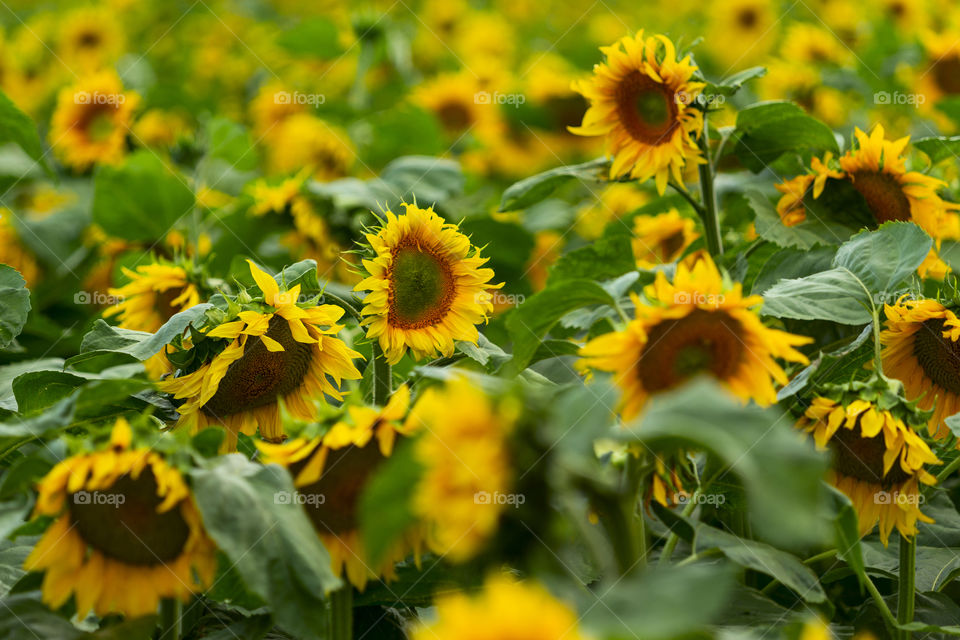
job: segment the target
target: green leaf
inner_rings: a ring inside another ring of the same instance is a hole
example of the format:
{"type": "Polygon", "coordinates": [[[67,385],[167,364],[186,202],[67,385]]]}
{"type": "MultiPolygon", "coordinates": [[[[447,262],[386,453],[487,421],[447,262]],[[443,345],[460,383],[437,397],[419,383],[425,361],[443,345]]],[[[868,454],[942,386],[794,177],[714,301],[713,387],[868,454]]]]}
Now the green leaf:
{"type": "Polygon", "coordinates": [[[283,32],[277,39],[278,44],[291,53],[304,56],[312,56],[324,59],[332,59],[342,54],[343,50],[339,43],[339,28],[330,20],[321,16],[300,21],[296,26],[283,32]]]}
{"type": "Polygon", "coordinates": [[[738,92],[744,83],[750,80],[766,76],[767,70],[764,66],[755,66],[733,74],[722,80],[716,83],[708,83],[703,92],[707,94],[720,95],[728,97],[733,95],[738,92]]]}
{"type": "Polygon", "coordinates": [[[73,394],[76,388],[87,382],[86,378],[64,371],[49,370],[25,373],[14,380],[12,386],[20,414],[30,414],[38,412],[73,394]]]}
{"type": "Polygon", "coordinates": [[[23,374],[33,371],[62,369],[64,365],[64,360],[59,358],[45,358],[37,360],[32,360],[0,366],[0,408],[14,411],[18,409],[12,386],[14,380],[23,374]]]}
{"type": "Polygon", "coordinates": [[[388,164],[381,172],[379,178],[370,181],[375,187],[388,192],[389,197],[382,200],[387,200],[393,208],[401,202],[417,202],[424,207],[442,203],[463,193],[465,179],[458,162],[445,158],[414,155],[397,158],[388,164]]]}
{"type": "Polygon", "coordinates": [[[0,350],[6,347],[21,333],[31,309],[30,293],[22,276],[13,268],[4,264],[0,264],[0,350]]]}
{"type": "Polygon", "coordinates": [[[875,231],[862,231],[841,246],[838,250],[834,259],[834,266],[849,269],[874,294],[894,293],[902,283],[913,274],[927,256],[932,246],[932,240],[919,226],[910,222],[889,222],[882,225],[875,231]]]}
{"type": "Polygon", "coordinates": [[[829,223],[812,216],[804,222],[794,226],[784,225],[774,206],[766,195],[755,189],[744,192],[744,197],[755,214],[755,228],[758,235],[764,239],[786,248],[809,249],[819,245],[833,245],[841,243],[851,235],[853,229],[831,222],[829,223]]]}
{"type": "Polygon", "coordinates": [[[48,173],[50,173],[49,167],[45,160],[40,138],[34,121],[17,107],[4,92],[0,91],[0,143],[14,142],[48,173]]]}
{"type": "Polygon", "coordinates": [[[6,597],[12,588],[27,572],[22,568],[25,560],[33,549],[33,541],[25,538],[19,538],[15,541],[0,540],[0,597],[6,597]]]}
{"type": "Polygon", "coordinates": [[[326,627],[325,595],[342,583],[331,571],[330,560],[302,506],[291,499],[295,493],[291,478],[285,469],[276,465],[262,466],[246,460],[239,454],[231,454],[217,460],[210,468],[195,470],[192,475],[197,503],[208,531],[221,550],[228,556],[250,590],[264,599],[273,609],[277,623],[295,635],[320,640],[326,627]]]}
{"type": "Polygon", "coordinates": [[[848,269],[835,268],[802,278],[782,280],[764,292],[763,315],[808,320],[829,320],[843,324],[862,325],[871,322],[870,294],[848,269]]]}
{"type": "Polygon", "coordinates": [[[379,566],[384,555],[396,541],[400,539],[416,520],[410,500],[412,490],[420,480],[423,470],[416,457],[413,443],[403,441],[398,443],[393,455],[374,473],[363,490],[359,504],[359,518],[361,534],[368,556],[366,561],[372,566],[379,566]]]}
{"type": "Polygon", "coordinates": [[[548,277],[548,287],[561,282],[576,279],[607,280],[635,270],[636,266],[630,236],[617,234],[603,237],[588,245],[565,254],[551,267],[548,277]]]}
{"type": "Polygon", "coordinates": [[[515,183],[506,189],[501,198],[500,211],[509,211],[525,209],[549,196],[555,189],[568,180],[575,178],[587,181],[599,182],[607,178],[609,172],[610,160],[606,158],[599,158],[582,164],[558,167],[529,177],[515,183]]]}
{"type": "Polygon", "coordinates": [[[148,151],[139,151],[130,156],[123,165],[116,167],[104,165],[97,170],[94,180],[93,218],[108,234],[131,241],[154,241],[165,237],[177,222],[193,210],[195,195],[183,177],[154,154],[148,151]]]}
{"type": "Polygon", "coordinates": [[[59,640],[77,640],[86,635],[75,627],[66,619],[49,610],[41,601],[41,595],[39,591],[10,595],[0,600],[0,636],[6,640],[32,640],[52,638],[59,640]]]}
{"type": "Polygon", "coordinates": [[[824,483],[830,496],[834,510],[834,530],[837,549],[837,556],[848,564],[857,576],[862,586],[867,580],[863,550],[861,546],[858,515],[849,498],[844,494],[830,485],[824,483]]]}
{"type": "Polygon", "coordinates": [[[653,450],[673,449],[710,451],[740,479],[745,491],[751,518],[758,532],[773,543],[784,546],[824,542],[827,532],[821,517],[821,478],[826,469],[826,460],[792,426],[792,420],[786,419],[782,410],[776,407],[764,409],[740,404],[713,381],[697,380],[676,390],[654,397],[642,418],[627,425],[619,437],[640,442],[653,450]]]}
{"type": "Polygon", "coordinates": [[[956,159],[960,153],[960,136],[947,137],[943,136],[933,136],[919,139],[912,142],[913,146],[923,152],[930,158],[931,164],[937,164],[947,159],[956,159]]]}
{"type": "Polygon", "coordinates": [[[838,154],[839,149],[832,131],[828,126],[804,112],[802,108],[791,102],[764,102],[742,109],[738,114],[735,134],[738,138],[734,152],[745,166],[757,174],[786,153],[804,153],[818,154],[829,151],[838,154]]]}
{"type": "Polygon", "coordinates": [[[614,305],[614,300],[599,284],[588,280],[569,280],[540,292],[529,298],[521,305],[508,314],[506,322],[509,334],[513,342],[513,359],[508,363],[509,371],[514,375],[526,368],[544,338],[550,330],[566,313],[582,307],[601,304],[614,305]]]}
{"type": "Polygon", "coordinates": [[[812,249],[803,250],[799,249],[782,249],[771,255],[762,265],[751,287],[751,293],[762,294],[780,280],[802,278],[831,268],[836,247],[817,247],[812,249]]]}

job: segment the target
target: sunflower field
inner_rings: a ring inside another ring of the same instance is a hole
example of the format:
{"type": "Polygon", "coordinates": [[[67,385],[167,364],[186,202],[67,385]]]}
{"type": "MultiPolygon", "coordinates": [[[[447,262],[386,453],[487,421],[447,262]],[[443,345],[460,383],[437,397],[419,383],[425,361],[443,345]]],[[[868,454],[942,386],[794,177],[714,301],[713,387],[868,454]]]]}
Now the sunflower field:
{"type": "Polygon", "coordinates": [[[916,640],[960,637],[960,4],[951,0],[594,0],[5,0],[0,11],[0,640],[916,640]]]}

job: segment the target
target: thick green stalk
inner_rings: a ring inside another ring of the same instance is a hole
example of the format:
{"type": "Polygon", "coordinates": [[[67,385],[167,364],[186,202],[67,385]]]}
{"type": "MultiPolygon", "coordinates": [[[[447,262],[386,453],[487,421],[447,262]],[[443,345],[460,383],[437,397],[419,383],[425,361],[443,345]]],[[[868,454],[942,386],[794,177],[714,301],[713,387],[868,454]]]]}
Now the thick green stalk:
{"type": "MultiPolygon", "coordinates": [[[[668,537],[658,561],[658,565],[665,565],[670,561],[672,554],[679,540],[679,536],[675,533],[671,532],[668,537]]],[[[700,489],[696,489],[693,493],[689,502],[684,507],[682,514],[685,517],[690,516],[695,509],[699,500],[701,493],[700,489]]]]}
{"type": "Polygon", "coordinates": [[[331,605],[331,617],[330,640],[353,640],[353,588],[349,583],[330,593],[331,605]]]}
{"type": "Polygon", "coordinates": [[[698,167],[701,190],[702,210],[701,214],[705,232],[707,247],[714,259],[723,255],[718,208],[714,186],[714,174],[709,145],[709,128],[705,120],[704,128],[699,141],[700,147],[704,155],[706,162],[698,167]]]}
{"type": "Polygon", "coordinates": [[[373,346],[373,401],[375,405],[382,406],[386,405],[392,392],[392,377],[391,366],[387,361],[378,341],[374,341],[373,346]]]}
{"type": "MultiPolygon", "coordinates": [[[[897,620],[898,624],[906,624],[913,621],[915,600],[916,546],[916,535],[908,539],[901,535],[899,546],[899,574],[897,620]]],[[[897,637],[901,640],[909,640],[912,636],[912,632],[898,630],[897,637]]]]}
{"type": "Polygon", "coordinates": [[[160,610],[160,618],[159,622],[161,630],[157,640],[180,640],[181,636],[181,604],[178,600],[171,598],[166,598],[161,601],[160,610]]]}

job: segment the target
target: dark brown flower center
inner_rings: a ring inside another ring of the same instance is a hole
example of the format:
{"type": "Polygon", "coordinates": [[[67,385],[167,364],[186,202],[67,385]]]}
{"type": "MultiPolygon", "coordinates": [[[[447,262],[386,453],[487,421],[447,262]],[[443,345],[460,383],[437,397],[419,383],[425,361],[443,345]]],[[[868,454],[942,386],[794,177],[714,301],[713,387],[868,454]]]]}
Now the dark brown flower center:
{"type": "Polygon", "coordinates": [[[661,243],[661,258],[662,262],[670,262],[674,256],[684,248],[684,235],[681,229],[663,239],[661,243]]]}
{"type": "Polygon", "coordinates": [[[77,41],[80,48],[94,48],[101,44],[101,38],[100,34],[94,31],[85,31],[80,34],[77,41]]]}
{"type": "Polygon", "coordinates": [[[946,391],[956,394],[960,394],[960,344],[942,336],[945,321],[941,318],[933,318],[924,322],[922,326],[914,335],[913,353],[924,373],[929,379],[946,391]]]}
{"type": "Polygon", "coordinates": [[[862,437],[858,420],[857,425],[851,430],[842,425],[830,440],[829,445],[834,455],[833,468],[837,473],[866,482],[879,485],[886,490],[909,479],[910,475],[904,471],[897,460],[887,474],[883,476],[883,457],[886,450],[883,433],[871,438],[862,437]]]}
{"type": "Polygon", "coordinates": [[[937,86],[946,94],[955,94],[960,93],[960,56],[956,55],[948,55],[934,62],[932,66],[932,73],[937,86]]]}
{"type": "Polygon", "coordinates": [[[390,283],[388,320],[391,326],[412,329],[435,325],[442,321],[451,307],[456,291],[452,269],[447,259],[431,249],[412,243],[399,245],[393,252],[392,263],[388,276],[390,283]]]}
{"type": "Polygon", "coordinates": [[[699,309],[682,318],[662,321],[650,330],[647,344],[638,363],[638,374],[645,390],[653,392],[669,389],[700,373],[708,373],[720,380],[728,379],[736,373],[740,365],[744,347],[740,337],[742,328],[739,322],[725,313],[699,309]]]}
{"type": "Polygon", "coordinates": [[[907,221],[911,219],[910,203],[901,186],[894,177],[886,173],[862,170],[853,173],[853,184],[856,190],[863,196],[877,221],[879,225],[889,221],[907,221]]]}
{"type": "Polygon", "coordinates": [[[266,335],[283,345],[284,351],[270,352],[259,337],[248,336],[243,356],[230,365],[220,382],[217,392],[201,409],[205,414],[215,417],[224,417],[251,410],[276,402],[277,398],[288,394],[299,388],[309,368],[312,358],[312,346],[294,340],[287,321],[275,314],[271,319],[266,335]]]}
{"type": "Polygon", "coordinates": [[[616,89],[615,98],[619,120],[632,137],[651,146],[669,143],[670,135],[678,125],[677,118],[678,109],[675,94],[662,84],[657,82],[648,76],[637,71],[631,71],[620,82],[616,89]]]}
{"type": "Polygon", "coordinates": [[[458,133],[463,131],[468,128],[472,121],[472,116],[468,108],[460,102],[450,101],[442,104],[437,110],[437,115],[444,128],[449,132],[458,133]]]}
{"type": "Polygon", "coordinates": [[[156,512],[163,499],[157,495],[157,483],[152,470],[148,465],[135,480],[131,475],[123,475],[109,488],[97,491],[82,491],[68,495],[68,507],[71,520],[84,541],[107,557],[132,565],[152,566],[173,561],[182,554],[191,531],[177,506],[163,513],[156,512]]]}
{"type": "MultiPolygon", "coordinates": [[[[319,533],[343,534],[357,529],[359,500],[369,478],[384,460],[377,443],[373,441],[361,448],[353,445],[340,449],[330,451],[326,460],[323,474],[317,482],[297,489],[309,517],[319,533]]],[[[296,475],[307,462],[301,462],[291,466],[291,473],[296,475]]]]}
{"type": "Polygon", "coordinates": [[[738,12],[736,19],[737,23],[743,30],[750,30],[756,27],[759,21],[759,16],[757,12],[754,8],[745,8],[738,12]]]}

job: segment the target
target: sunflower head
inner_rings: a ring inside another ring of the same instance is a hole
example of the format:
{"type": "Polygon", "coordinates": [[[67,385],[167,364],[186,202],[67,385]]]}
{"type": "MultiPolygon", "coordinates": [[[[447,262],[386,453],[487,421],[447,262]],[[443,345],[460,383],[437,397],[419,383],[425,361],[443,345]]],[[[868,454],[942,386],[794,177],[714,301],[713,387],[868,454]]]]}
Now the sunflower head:
{"type": "Polygon", "coordinates": [[[786,384],[788,377],[775,358],[806,364],[808,359],[794,347],[810,343],[812,339],[763,326],[759,317],[760,296],[743,296],[741,285],[727,282],[707,254],[698,251],[680,262],[672,281],[660,270],[653,284],[645,289],[643,298],[633,296],[636,317],[621,329],[590,340],[580,351],[579,369],[612,372],[622,391],[621,410],[624,419],[632,419],[639,414],[651,395],[675,388],[697,375],[709,375],[722,383],[736,396],[766,406],[776,402],[775,383],[786,384]]]}
{"type": "Polygon", "coordinates": [[[44,571],[43,600],[53,608],[60,608],[73,593],[81,619],[92,609],[100,617],[114,612],[133,617],[154,613],[162,597],[185,600],[211,582],[216,569],[215,546],[206,533],[186,481],[179,471],[150,449],[132,447],[131,429],[123,418],[116,423],[109,446],[96,452],[74,455],[59,463],[39,482],[36,514],[56,518],[23,564],[27,570],[44,571]]]}
{"type": "Polygon", "coordinates": [[[362,312],[368,338],[377,338],[390,364],[399,362],[408,348],[417,360],[440,352],[447,357],[453,353],[455,340],[475,342],[479,339],[476,325],[486,321],[488,313],[493,311],[491,290],[503,285],[489,284],[494,275],[491,269],[482,267],[487,261],[456,225],[445,222],[432,208],[423,209],[414,204],[404,204],[405,213],[399,216],[390,211],[385,212],[386,220],[383,226],[366,235],[369,250],[363,266],[368,276],[354,287],[358,291],[367,291],[362,312]]]}
{"type": "Polygon", "coordinates": [[[341,400],[341,380],[361,378],[352,360],[361,357],[336,336],[343,327],[337,324],[344,312],[339,306],[316,304],[316,298],[301,301],[300,284],[282,292],[276,280],[250,261],[251,273],[260,291],[255,299],[248,291],[207,315],[205,325],[192,328],[189,339],[177,338],[172,344],[174,351],[167,356],[179,370],[177,376],[160,382],[158,387],[181,401],[179,425],[187,425],[194,429],[212,425],[224,426],[228,432],[227,448],[235,447],[238,432],[253,434],[258,426],[261,436],[270,441],[284,440],[279,404],[281,400],[291,416],[303,420],[316,419],[316,401],[327,395],[341,400]]]}
{"type": "Polygon", "coordinates": [[[348,175],[356,157],[355,150],[346,133],[307,113],[297,113],[286,118],[276,126],[275,134],[263,139],[267,145],[267,162],[273,172],[280,173],[289,173],[307,168],[311,176],[320,181],[329,181],[348,175]]]}
{"type": "Polygon", "coordinates": [[[420,536],[415,526],[374,565],[365,550],[359,526],[359,503],[367,483],[385,460],[390,457],[398,434],[407,435],[412,431],[402,424],[409,406],[409,389],[404,385],[397,390],[384,407],[349,405],[344,416],[323,435],[312,437],[299,437],[281,444],[257,443],[265,464],[278,464],[289,470],[300,497],[297,502],[302,504],[331,557],[334,573],[345,576],[356,588],[363,590],[369,580],[381,578],[388,581],[395,578],[394,564],[413,552],[419,562],[420,536]]]}
{"type": "Polygon", "coordinates": [[[695,222],[689,218],[682,217],[676,209],[672,208],[668,212],[653,216],[638,216],[634,218],[632,246],[638,269],[648,269],[675,261],[699,236],[695,222]]]}
{"type": "Polygon", "coordinates": [[[901,384],[880,376],[875,376],[867,381],[856,381],[841,385],[823,385],[796,423],[797,428],[812,435],[817,448],[830,450],[833,460],[828,480],[851,499],[859,515],[861,536],[869,533],[878,522],[882,542],[886,545],[891,531],[895,526],[904,537],[916,534],[916,520],[931,522],[919,509],[922,499],[918,483],[933,484],[936,479],[923,467],[942,463],[915,430],[927,423],[930,414],[903,399],[901,384]]]}
{"type": "Polygon", "coordinates": [[[645,37],[641,30],[635,37],[627,36],[608,47],[601,47],[607,61],[595,66],[593,79],[576,82],[573,88],[591,103],[580,127],[571,127],[570,131],[580,135],[605,137],[614,156],[610,172],[611,179],[626,175],[641,180],[655,178],[658,191],[662,194],[671,175],[678,182],[683,183],[682,171],[686,163],[704,163],[695,139],[703,129],[703,114],[694,104],[706,83],[691,81],[696,68],[689,55],[679,60],[673,43],[663,35],[645,37]]]}
{"type": "Polygon", "coordinates": [[[59,33],[59,47],[58,56],[76,72],[92,72],[112,63],[123,50],[125,39],[123,29],[114,12],[102,7],[82,7],[64,16],[59,33]]]}

